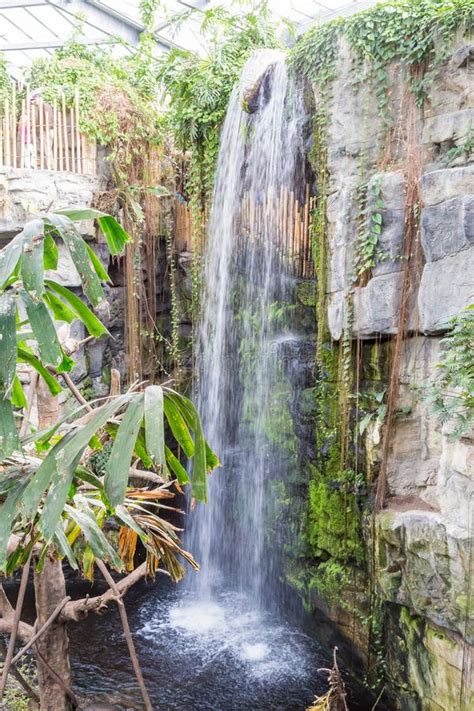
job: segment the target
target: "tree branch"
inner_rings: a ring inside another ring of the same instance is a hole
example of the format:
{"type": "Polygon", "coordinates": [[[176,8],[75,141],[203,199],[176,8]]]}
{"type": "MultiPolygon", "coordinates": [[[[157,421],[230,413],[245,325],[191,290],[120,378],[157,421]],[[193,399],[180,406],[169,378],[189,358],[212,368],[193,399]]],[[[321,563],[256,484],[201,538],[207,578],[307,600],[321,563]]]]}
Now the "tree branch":
{"type": "MultiPolygon", "coordinates": [[[[13,627],[14,609],[10,603],[6,595],[2,585],[0,585],[0,634],[11,635],[13,627]]],[[[20,640],[24,642],[28,641],[34,632],[33,627],[26,623],[20,622],[17,635],[20,640]]]]}
{"type": "Polygon", "coordinates": [[[27,561],[23,568],[17,600],[13,615],[11,633],[9,643],[2,673],[0,680],[0,701],[2,700],[14,652],[14,650],[19,628],[28,579],[32,554],[31,552],[27,561]]]}
{"type": "MultiPolygon", "coordinates": [[[[92,598],[88,597],[77,600],[73,600],[67,603],[62,610],[59,619],[64,622],[71,621],[79,621],[85,617],[90,613],[101,614],[105,612],[107,608],[107,604],[116,600],[116,593],[111,589],[109,589],[101,595],[92,598]]],[[[146,575],[147,569],[146,562],[144,562],[128,575],[123,578],[115,584],[119,592],[120,596],[124,595],[130,588],[146,575]]],[[[168,575],[167,571],[159,569],[158,572],[168,575]]]]}
{"type": "Polygon", "coordinates": [[[130,657],[135,674],[141,693],[145,705],[146,711],[153,711],[151,701],[144,681],[130,628],[124,604],[121,596],[121,592],[112,577],[103,561],[97,558],[96,562],[99,569],[115,595],[115,600],[117,604],[125,636],[130,657]]]}

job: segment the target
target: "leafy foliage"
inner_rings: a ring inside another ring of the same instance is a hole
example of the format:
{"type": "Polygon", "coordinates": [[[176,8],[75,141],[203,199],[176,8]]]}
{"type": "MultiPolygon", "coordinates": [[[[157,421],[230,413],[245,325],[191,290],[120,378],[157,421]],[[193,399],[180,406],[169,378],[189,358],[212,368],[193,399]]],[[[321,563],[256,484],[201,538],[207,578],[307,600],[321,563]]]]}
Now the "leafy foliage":
{"type": "Polygon", "coordinates": [[[428,398],[434,412],[443,424],[449,422],[452,427],[452,436],[457,438],[469,432],[474,422],[474,304],[471,304],[451,321],[452,330],[442,341],[443,349],[438,366],[439,370],[439,376],[431,387],[428,398]]]}
{"type": "Polygon", "coordinates": [[[161,139],[160,116],[155,101],[157,86],[152,67],[152,50],[154,42],[149,33],[143,33],[139,47],[125,57],[114,56],[114,44],[101,48],[91,47],[82,43],[78,38],[80,31],[79,26],[72,38],[54,52],[50,58],[36,60],[31,66],[27,80],[32,89],[41,89],[44,99],[50,102],[59,101],[64,92],[67,106],[71,104],[78,93],[79,99],[79,118],[80,130],[99,143],[110,148],[112,161],[120,184],[125,182],[126,167],[130,165],[136,157],[140,157],[150,143],[159,143],[161,139]]]}
{"type": "MultiPolygon", "coordinates": [[[[474,6],[471,0],[391,0],[345,18],[339,18],[327,24],[316,26],[304,35],[291,52],[290,60],[296,71],[303,73],[311,80],[323,86],[335,78],[334,69],[340,40],[346,39],[360,65],[365,65],[369,77],[372,81],[377,95],[380,115],[386,117],[390,83],[387,66],[397,59],[410,68],[425,63],[429,65],[441,59],[450,39],[458,28],[472,29],[474,22],[474,6]]],[[[421,104],[426,94],[426,87],[423,80],[412,80],[412,88],[421,104]]]]}
{"type": "MultiPolygon", "coordinates": [[[[205,47],[205,53],[203,57],[192,51],[174,49],[158,61],[158,78],[162,83],[170,99],[170,108],[166,116],[167,125],[173,134],[177,145],[184,150],[192,149],[191,183],[190,190],[209,194],[212,184],[215,161],[218,149],[218,133],[223,121],[232,89],[239,78],[242,67],[253,51],[258,48],[278,46],[276,27],[270,20],[267,6],[264,1],[252,12],[245,14],[233,14],[220,5],[200,13],[200,31],[205,47]]],[[[196,13],[191,11],[179,17],[179,23],[196,13]]]]}
{"type": "MultiPolygon", "coordinates": [[[[16,422],[17,411],[28,406],[17,373],[17,362],[25,362],[36,369],[54,395],[61,391],[60,374],[72,369],[74,362],[59,341],[54,322],[81,320],[92,336],[99,337],[107,332],[92,310],[68,289],[45,275],[45,271],[57,268],[58,252],[57,241],[62,240],[82,279],[83,289],[92,305],[97,306],[103,301],[102,281],[108,276],[78,231],[75,221],[96,218],[112,254],[120,253],[130,237],[114,219],[97,211],[75,209],[48,214],[28,224],[0,253],[0,478],[0,569],[9,573],[24,563],[32,547],[41,546],[43,557],[51,545],[74,567],[78,567],[78,554],[86,575],[90,575],[95,557],[108,559],[116,569],[123,567],[119,554],[102,530],[107,521],[116,521],[136,533],[147,549],[150,573],[163,561],[175,579],[181,577],[182,569],[175,556],[179,554],[196,566],[189,554],[182,550],[174,527],[148,508],[148,504],[174,496],[169,490],[175,476],[182,485],[190,481],[193,495],[198,501],[206,501],[206,474],[218,465],[218,460],[205,441],[198,415],[191,401],[169,388],[152,385],[141,392],[131,391],[103,402],[81,407],[61,419],[46,431],[30,433],[20,438],[16,422]],[[141,490],[130,493],[128,481],[132,460],[155,473],[162,485],[150,492],[141,490]],[[176,443],[195,464],[189,477],[180,461],[165,444],[165,417],[176,443]],[[93,455],[105,445],[110,449],[104,468],[94,474],[93,455]],[[7,555],[7,542],[13,533],[22,541],[12,554],[7,555]],[[78,553],[76,543],[80,539],[84,542],[78,553]]],[[[128,550],[127,565],[131,564],[128,550]]]]}

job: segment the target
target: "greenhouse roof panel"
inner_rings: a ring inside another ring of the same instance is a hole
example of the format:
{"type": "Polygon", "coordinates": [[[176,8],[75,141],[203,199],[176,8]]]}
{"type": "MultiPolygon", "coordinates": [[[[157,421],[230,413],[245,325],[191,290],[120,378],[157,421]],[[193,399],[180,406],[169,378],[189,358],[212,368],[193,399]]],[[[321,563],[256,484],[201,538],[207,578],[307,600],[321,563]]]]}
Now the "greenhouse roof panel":
{"type": "MultiPolygon", "coordinates": [[[[98,45],[105,44],[116,38],[130,44],[136,44],[143,29],[139,9],[139,0],[0,0],[0,51],[5,52],[11,65],[19,67],[29,64],[38,57],[47,57],[70,37],[75,27],[81,25],[83,42],[98,45]]],[[[155,34],[158,50],[165,51],[174,46],[198,50],[201,44],[198,17],[189,14],[190,9],[203,10],[224,4],[231,12],[247,12],[250,5],[224,0],[162,0],[157,11],[155,26],[155,34]],[[183,16],[183,22],[176,31],[174,20],[179,15],[183,16]]],[[[292,21],[300,31],[319,19],[347,13],[374,4],[373,0],[269,0],[270,11],[277,17],[292,21]]]]}

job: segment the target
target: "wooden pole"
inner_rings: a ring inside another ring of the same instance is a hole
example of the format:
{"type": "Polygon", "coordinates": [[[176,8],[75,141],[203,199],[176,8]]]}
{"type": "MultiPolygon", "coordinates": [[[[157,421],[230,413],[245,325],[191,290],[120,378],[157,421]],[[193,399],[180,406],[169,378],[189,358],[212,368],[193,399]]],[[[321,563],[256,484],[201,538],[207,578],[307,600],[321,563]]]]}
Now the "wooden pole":
{"type": "Polygon", "coordinates": [[[62,121],[61,110],[58,105],[57,112],[57,121],[58,143],[58,170],[62,171],[65,169],[64,164],[63,139],[63,134],[62,121]]]}
{"type": "Polygon", "coordinates": [[[75,113],[73,107],[71,107],[69,112],[70,118],[70,123],[71,145],[71,171],[76,172],[75,168],[76,168],[75,144],[75,124],[74,119],[75,113]]]}
{"type": "Polygon", "coordinates": [[[0,120],[0,165],[4,165],[4,157],[3,159],[4,151],[4,147],[3,143],[4,139],[4,120],[2,117],[0,120]]]}
{"type": "Polygon", "coordinates": [[[46,166],[49,171],[52,169],[51,162],[51,154],[52,148],[50,130],[50,124],[49,113],[47,110],[45,113],[45,127],[46,139],[45,143],[46,147],[46,166]]]}
{"type": "Polygon", "coordinates": [[[20,141],[20,166],[22,169],[25,165],[25,141],[27,133],[26,112],[26,103],[24,98],[21,104],[21,110],[20,129],[19,133],[20,141]]]}
{"type": "Polygon", "coordinates": [[[5,163],[7,166],[11,166],[11,156],[10,133],[10,121],[9,100],[6,94],[4,101],[5,127],[5,163]]]}
{"type": "Polygon", "coordinates": [[[45,164],[44,155],[45,150],[44,121],[44,105],[42,96],[39,101],[39,133],[40,155],[40,169],[44,169],[45,164]]]}
{"type": "Polygon", "coordinates": [[[70,167],[69,160],[69,147],[68,136],[67,115],[65,98],[65,94],[62,92],[62,122],[63,126],[64,156],[64,162],[65,170],[69,171],[70,167]]]}
{"type": "Polygon", "coordinates": [[[32,134],[33,156],[33,168],[36,169],[37,167],[37,140],[36,117],[36,107],[35,103],[31,103],[32,123],[32,134]]]}
{"type": "Polygon", "coordinates": [[[76,88],[75,93],[75,103],[74,101],[76,120],[75,119],[76,129],[76,146],[77,168],[77,173],[82,173],[81,146],[81,137],[79,125],[80,123],[80,99],[79,90],[80,89],[76,88]]]}
{"type": "Polygon", "coordinates": [[[57,102],[55,98],[53,104],[53,170],[58,170],[58,132],[57,109],[57,102]]]}
{"type": "Polygon", "coordinates": [[[12,152],[13,166],[17,168],[17,131],[16,108],[16,83],[14,80],[12,83],[12,126],[11,130],[12,138],[12,152]]]}

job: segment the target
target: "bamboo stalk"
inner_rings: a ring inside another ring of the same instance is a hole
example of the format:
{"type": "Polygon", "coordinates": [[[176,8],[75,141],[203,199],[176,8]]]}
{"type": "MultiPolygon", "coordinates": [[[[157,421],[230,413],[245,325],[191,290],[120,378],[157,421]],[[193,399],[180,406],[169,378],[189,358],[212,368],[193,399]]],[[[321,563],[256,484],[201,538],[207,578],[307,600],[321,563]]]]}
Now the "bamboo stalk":
{"type": "Polygon", "coordinates": [[[25,158],[24,167],[30,167],[30,156],[31,134],[31,97],[29,85],[26,85],[26,108],[25,117],[26,121],[24,129],[24,135],[23,139],[24,145],[24,156],[25,158]]]}
{"type": "Polygon", "coordinates": [[[12,137],[12,153],[13,165],[16,169],[17,165],[17,131],[16,108],[16,83],[14,80],[12,83],[12,131],[11,129],[12,137]]]}
{"type": "Polygon", "coordinates": [[[63,128],[64,156],[64,160],[65,170],[69,171],[70,166],[69,161],[69,145],[68,138],[67,115],[65,99],[65,95],[63,92],[62,97],[62,120],[63,128]]]}
{"type": "Polygon", "coordinates": [[[9,101],[8,96],[5,96],[4,103],[5,127],[5,162],[7,166],[11,166],[11,155],[10,134],[9,105],[9,101]]]}
{"type": "Polygon", "coordinates": [[[4,165],[3,155],[4,151],[3,149],[4,129],[4,120],[2,117],[0,120],[0,165],[4,165]]]}
{"type": "Polygon", "coordinates": [[[39,136],[40,142],[40,169],[44,169],[45,164],[44,155],[45,146],[44,135],[44,105],[42,96],[39,101],[39,136]]]}
{"type": "Polygon", "coordinates": [[[309,229],[310,207],[310,186],[308,182],[305,187],[305,195],[304,218],[304,226],[303,230],[304,238],[304,252],[305,256],[304,265],[304,276],[309,276],[308,272],[308,268],[310,263],[310,240],[309,229]]]}
{"type": "Polygon", "coordinates": [[[57,102],[54,98],[53,105],[53,170],[58,171],[58,133],[57,110],[57,102]]]}
{"type": "Polygon", "coordinates": [[[69,112],[70,116],[70,122],[71,144],[71,172],[75,172],[76,159],[75,150],[75,132],[74,117],[75,113],[72,106],[69,112]]]}
{"type": "Polygon", "coordinates": [[[46,166],[49,171],[51,170],[51,150],[52,146],[51,145],[50,125],[49,114],[47,110],[45,113],[45,125],[46,139],[45,143],[46,145],[46,166]]]}
{"type": "Polygon", "coordinates": [[[57,121],[58,143],[58,170],[64,170],[64,164],[63,141],[63,136],[62,117],[60,108],[58,105],[57,112],[57,121]]]}
{"type": "Polygon", "coordinates": [[[76,88],[75,93],[75,98],[74,105],[75,109],[76,139],[76,148],[77,170],[78,174],[82,172],[81,147],[81,137],[79,125],[80,123],[80,109],[79,90],[80,89],[76,88]]]}
{"type": "Polygon", "coordinates": [[[26,103],[24,98],[21,104],[21,109],[20,128],[19,132],[20,140],[20,166],[22,169],[25,165],[25,148],[27,131],[26,114],[26,103]]]}
{"type": "Polygon", "coordinates": [[[31,128],[32,132],[33,158],[33,168],[36,169],[37,167],[37,138],[36,115],[36,107],[35,103],[31,103],[32,124],[31,128]]]}

